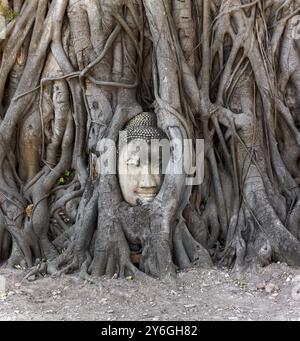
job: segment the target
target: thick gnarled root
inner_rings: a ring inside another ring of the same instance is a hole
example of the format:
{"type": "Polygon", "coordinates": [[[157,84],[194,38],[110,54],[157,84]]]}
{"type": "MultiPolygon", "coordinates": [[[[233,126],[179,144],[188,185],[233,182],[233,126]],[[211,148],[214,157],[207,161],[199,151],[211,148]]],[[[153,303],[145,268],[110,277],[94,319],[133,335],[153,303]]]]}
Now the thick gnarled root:
{"type": "Polygon", "coordinates": [[[181,221],[176,227],[175,232],[173,238],[175,259],[180,269],[183,269],[194,266],[203,267],[209,267],[213,265],[213,263],[208,251],[199,243],[195,240],[189,231],[185,223],[181,221]]]}

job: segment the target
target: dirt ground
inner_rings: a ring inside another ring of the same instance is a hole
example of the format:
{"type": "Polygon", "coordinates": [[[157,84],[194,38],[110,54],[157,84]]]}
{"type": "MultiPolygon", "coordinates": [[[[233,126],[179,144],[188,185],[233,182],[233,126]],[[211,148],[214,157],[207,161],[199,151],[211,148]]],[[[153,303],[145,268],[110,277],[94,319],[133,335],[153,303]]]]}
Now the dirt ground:
{"type": "Polygon", "coordinates": [[[150,278],[146,280],[134,280],[104,279],[95,285],[83,281],[74,276],[66,276],[58,278],[45,277],[33,282],[23,281],[24,271],[0,270],[0,320],[104,320],[166,321],[239,320],[277,320],[300,321],[300,269],[293,269],[284,264],[273,264],[261,270],[259,274],[247,279],[237,281],[231,277],[225,269],[192,269],[188,271],[179,273],[176,283],[169,285],[150,278]]]}

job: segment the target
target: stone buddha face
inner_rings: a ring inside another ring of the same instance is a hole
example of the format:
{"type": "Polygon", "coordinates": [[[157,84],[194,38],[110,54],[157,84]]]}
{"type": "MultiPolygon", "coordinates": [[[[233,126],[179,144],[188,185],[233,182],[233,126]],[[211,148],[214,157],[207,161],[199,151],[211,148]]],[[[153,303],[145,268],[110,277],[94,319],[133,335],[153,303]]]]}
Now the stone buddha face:
{"type": "Polygon", "coordinates": [[[124,200],[133,206],[151,203],[159,192],[164,179],[163,170],[162,154],[160,148],[156,143],[167,137],[157,126],[155,114],[149,113],[142,113],[133,118],[127,125],[122,133],[127,133],[124,139],[119,141],[118,175],[120,186],[124,200]]]}

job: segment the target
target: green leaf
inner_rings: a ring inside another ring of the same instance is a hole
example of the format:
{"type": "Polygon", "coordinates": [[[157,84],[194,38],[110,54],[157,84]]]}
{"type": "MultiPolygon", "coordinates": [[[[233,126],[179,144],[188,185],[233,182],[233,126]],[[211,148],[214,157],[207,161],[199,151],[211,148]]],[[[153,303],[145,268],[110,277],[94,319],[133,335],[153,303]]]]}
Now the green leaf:
{"type": "Polygon", "coordinates": [[[13,11],[15,10],[9,9],[5,14],[6,19],[9,21],[11,21],[18,15],[17,12],[13,11]]]}
{"type": "Polygon", "coordinates": [[[7,21],[12,21],[18,14],[18,13],[9,7],[4,6],[0,0],[0,11],[3,16],[4,16],[7,21]]]}
{"type": "Polygon", "coordinates": [[[65,183],[65,179],[62,177],[60,177],[58,181],[59,186],[60,185],[65,183]]]}

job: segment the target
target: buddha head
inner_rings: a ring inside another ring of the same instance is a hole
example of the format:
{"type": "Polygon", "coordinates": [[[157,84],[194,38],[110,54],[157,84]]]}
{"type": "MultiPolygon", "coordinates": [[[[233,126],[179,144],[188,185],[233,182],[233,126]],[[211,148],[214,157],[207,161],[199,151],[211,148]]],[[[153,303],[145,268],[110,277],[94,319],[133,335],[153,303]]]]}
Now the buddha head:
{"type": "Polygon", "coordinates": [[[119,181],[121,190],[124,200],[132,206],[142,205],[152,202],[160,190],[165,175],[163,175],[166,161],[163,155],[161,141],[168,141],[165,134],[157,125],[156,115],[153,113],[143,112],[129,121],[120,135],[119,145],[118,172],[119,181]]]}

